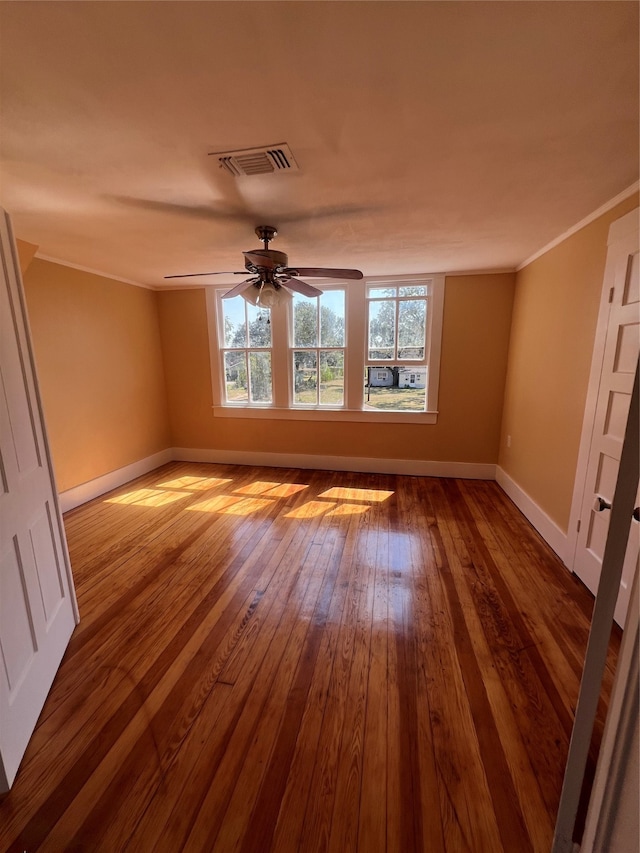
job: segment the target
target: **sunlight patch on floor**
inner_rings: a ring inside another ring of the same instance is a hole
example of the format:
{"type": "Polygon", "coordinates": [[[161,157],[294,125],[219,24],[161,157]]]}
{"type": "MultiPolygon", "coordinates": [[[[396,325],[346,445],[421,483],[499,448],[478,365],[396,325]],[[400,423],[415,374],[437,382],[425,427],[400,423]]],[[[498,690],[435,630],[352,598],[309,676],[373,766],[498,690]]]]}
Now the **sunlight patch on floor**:
{"type": "Polygon", "coordinates": [[[288,497],[310,487],[308,485],[296,484],[290,484],[284,483],[264,493],[265,496],[279,498],[288,497]]]}
{"type": "Polygon", "coordinates": [[[172,503],[189,496],[189,494],[184,492],[178,492],[155,489],[147,489],[143,488],[123,495],[105,500],[105,502],[117,504],[143,506],[152,506],[156,507],[172,503]]]}
{"type": "Polygon", "coordinates": [[[232,505],[239,503],[244,499],[235,496],[225,495],[217,495],[217,496],[197,503],[187,507],[185,509],[189,511],[206,512],[220,512],[232,505]]]}
{"type": "Polygon", "coordinates": [[[329,516],[347,516],[367,513],[370,509],[369,505],[357,504],[344,504],[336,506],[337,507],[326,514],[329,516]]]}
{"type": "Polygon", "coordinates": [[[236,494],[253,495],[258,495],[263,494],[283,485],[281,482],[273,482],[257,481],[246,486],[244,486],[234,490],[236,494]]]}
{"type": "Polygon", "coordinates": [[[303,518],[310,518],[319,516],[336,506],[336,504],[323,501],[309,501],[302,505],[292,510],[284,515],[285,518],[294,518],[298,519],[303,518]]]}
{"type": "Polygon", "coordinates": [[[273,501],[259,498],[245,498],[238,501],[218,511],[221,513],[233,515],[247,516],[262,509],[274,507],[273,501]]]}
{"type": "Polygon", "coordinates": [[[395,492],[377,489],[365,489],[341,487],[333,487],[319,494],[319,497],[334,499],[356,501],[377,502],[381,502],[386,500],[391,497],[395,492]]]}
{"type": "Polygon", "coordinates": [[[208,490],[226,484],[233,482],[231,478],[217,478],[205,477],[185,476],[162,483],[158,484],[158,488],[197,490],[208,490]]]}

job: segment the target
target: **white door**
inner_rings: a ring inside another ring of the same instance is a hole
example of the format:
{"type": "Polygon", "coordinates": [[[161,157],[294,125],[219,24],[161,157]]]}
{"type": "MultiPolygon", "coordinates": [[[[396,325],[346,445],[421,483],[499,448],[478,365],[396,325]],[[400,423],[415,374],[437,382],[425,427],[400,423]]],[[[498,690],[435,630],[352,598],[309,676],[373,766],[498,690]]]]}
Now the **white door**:
{"type": "Polygon", "coordinates": [[[77,620],[77,611],[63,527],[55,487],[37,385],[19,268],[8,216],[0,209],[0,249],[3,280],[0,289],[0,791],[8,789],[12,783],[77,620]]]}
{"type": "MultiPolygon", "coordinates": [[[[581,501],[575,559],[573,569],[595,595],[597,590],[609,524],[610,507],[616,482],[630,399],[640,346],[640,264],[638,214],[636,210],[611,225],[604,286],[605,309],[608,315],[597,392],[594,397],[595,408],[592,414],[593,427],[586,465],[586,477],[581,501]]],[[[632,523],[628,550],[615,615],[616,622],[622,626],[626,616],[633,573],[640,543],[640,525],[632,523]]],[[[598,380],[592,370],[592,384],[598,380]]]]}

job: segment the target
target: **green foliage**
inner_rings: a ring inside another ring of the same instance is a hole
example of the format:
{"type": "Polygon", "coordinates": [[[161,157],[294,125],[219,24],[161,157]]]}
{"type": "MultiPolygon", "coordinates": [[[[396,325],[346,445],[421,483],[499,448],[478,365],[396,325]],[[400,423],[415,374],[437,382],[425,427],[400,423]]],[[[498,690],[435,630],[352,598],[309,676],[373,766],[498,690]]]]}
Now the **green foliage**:
{"type": "Polygon", "coordinates": [[[271,357],[270,353],[260,352],[249,354],[250,368],[251,392],[251,399],[256,402],[271,402],[272,396],[271,363],[271,357]]]}
{"type": "Polygon", "coordinates": [[[396,358],[424,358],[424,349],[426,322],[426,302],[420,299],[400,301],[398,305],[398,327],[396,331],[396,300],[391,299],[382,301],[374,301],[370,302],[369,325],[369,359],[382,359],[393,358],[393,349],[395,344],[397,350],[396,358]]]}

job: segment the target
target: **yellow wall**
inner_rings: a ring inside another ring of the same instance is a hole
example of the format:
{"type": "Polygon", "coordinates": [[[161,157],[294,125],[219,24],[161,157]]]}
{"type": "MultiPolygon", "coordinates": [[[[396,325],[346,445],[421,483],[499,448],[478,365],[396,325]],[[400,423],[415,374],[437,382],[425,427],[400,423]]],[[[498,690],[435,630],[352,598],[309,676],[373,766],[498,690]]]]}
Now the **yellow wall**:
{"type": "Polygon", "coordinates": [[[23,277],[41,391],[58,488],[63,491],[163,450],[170,444],[162,357],[158,325],[157,294],[151,291],[35,258],[23,277]]]}
{"type": "Polygon", "coordinates": [[[315,421],[263,420],[213,417],[205,295],[204,289],[159,292],[161,331],[165,361],[173,447],[385,458],[494,463],[497,459],[515,274],[492,275],[448,277],[446,282],[439,409],[441,413],[437,425],[342,423],[315,421]]]}
{"type": "Polygon", "coordinates": [[[563,530],[567,530],[606,257],[608,232],[611,223],[638,205],[636,194],[571,236],[517,273],[500,450],[499,465],[563,530]],[[506,446],[510,434],[511,448],[506,446]]]}

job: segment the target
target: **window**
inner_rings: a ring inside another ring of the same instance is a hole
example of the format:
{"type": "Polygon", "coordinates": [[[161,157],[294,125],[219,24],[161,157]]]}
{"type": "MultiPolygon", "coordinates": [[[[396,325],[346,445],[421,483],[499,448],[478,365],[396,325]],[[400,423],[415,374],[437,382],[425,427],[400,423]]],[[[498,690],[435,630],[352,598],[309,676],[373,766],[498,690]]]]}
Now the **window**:
{"type": "Polygon", "coordinates": [[[293,367],[294,405],[344,406],[345,290],[333,289],[325,292],[319,298],[310,298],[295,294],[293,298],[293,337],[292,360],[293,367]]]}
{"type": "Polygon", "coordinates": [[[436,423],[444,281],[441,276],[402,276],[344,282],[321,282],[322,296],[313,299],[295,293],[270,309],[256,307],[240,296],[227,300],[221,298],[229,286],[207,288],[215,416],[436,423]]]}
{"type": "Polygon", "coordinates": [[[383,286],[368,285],[366,293],[367,301],[367,364],[365,372],[365,409],[376,409],[388,411],[425,412],[427,396],[426,382],[419,382],[414,367],[405,363],[423,362],[425,367],[428,361],[427,342],[429,287],[427,283],[413,283],[404,285],[388,283],[383,286]],[[377,372],[377,382],[371,379],[372,362],[379,362],[384,360],[394,363],[387,373],[377,372]]]}
{"type": "Polygon", "coordinates": [[[220,301],[223,323],[223,338],[221,350],[224,374],[225,398],[227,403],[260,404],[271,404],[273,397],[272,391],[271,328],[270,310],[254,306],[239,296],[234,298],[220,301]]]}

